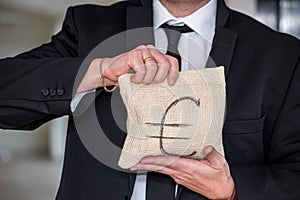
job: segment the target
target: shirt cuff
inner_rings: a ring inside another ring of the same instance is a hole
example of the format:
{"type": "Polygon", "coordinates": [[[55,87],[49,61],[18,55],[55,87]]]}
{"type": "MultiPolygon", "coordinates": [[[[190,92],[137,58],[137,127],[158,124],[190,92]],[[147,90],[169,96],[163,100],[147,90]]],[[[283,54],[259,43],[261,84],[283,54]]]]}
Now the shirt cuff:
{"type": "Polygon", "coordinates": [[[89,91],[77,94],[74,96],[70,104],[70,108],[72,112],[76,112],[75,111],[83,97],[87,94],[95,92],[97,90],[92,90],[90,91],[89,91]]]}

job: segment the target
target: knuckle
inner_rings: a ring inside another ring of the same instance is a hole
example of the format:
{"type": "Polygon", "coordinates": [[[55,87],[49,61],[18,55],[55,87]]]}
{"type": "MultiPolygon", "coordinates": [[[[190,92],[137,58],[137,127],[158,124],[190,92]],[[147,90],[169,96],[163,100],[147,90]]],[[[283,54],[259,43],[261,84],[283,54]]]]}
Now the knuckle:
{"type": "Polygon", "coordinates": [[[139,83],[141,82],[141,80],[139,76],[133,76],[132,78],[132,82],[139,83]]]}
{"type": "Polygon", "coordinates": [[[153,59],[150,59],[145,62],[146,67],[150,69],[155,68],[157,68],[156,63],[157,62],[153,59]]]}
{"type": "Polygon", "coordinates": [[[169,62],[165,60],[164,60],[160,63],[159,67],[164,68],[165,68],[169,69],[171,66],[169,62]]]}
{"type": "Polygon", "coordinates": [[[135,57],[143,55],[142,54],[142,53],[141,49],[135,49],[130,52],[131,57],[135,57]]]}
{"type": "Polygon", "coordinates": [[[219,161],[219,166],[223,169],[225,169],[227,166],[227,161],[226,163],[225,159],[223,159],[219,161]]]}
{"type": "Polygon", "coordinates": [[[174,56],[166,55],[165,53],[165,57],[171,62],[177,62],[178,61],[177,58],[173,57],[174,56]]]}
{"type": "Polygon", "coordinates": [[[166,63],[163,63],[161,67],[167,70],[168,70],[172,67],[171,66],[169,62],[164,62],[166,63]]]}
{"type": "Polygon", "coordinates": [[[153,81],[154,83],[158,83],[162,82],[162,80],[158,78],[154,78],[153,81]]]}
{"type": "Polygon", "coordinates": [[[177,59],[173,57],[172,56],[171,61],[173,65],[178,65],[179,63],[177,59]]]}
{"type": "Polygon", "coordinates": [[[143,75],[143,77],[146,73],[146,71],[144,67],[140,67],[138,71],[136,72],[140,75],[143,75]]]}
{"type": "Polygon", "coordinates": [[[184,160],[183,158],[184,162],[182,162],[182,166],[181,167],[184,172],[189,175],[194,175],[196,173],[198,165],[197,167],[197,161],[192,160],[184,158],[184,160]]]}
{"type": "Polygon", "coordinates": [[[147,48],[151,49],[155,49],[156,48],[152,45],[146,45],[147,48]]]}
{"type": "Polygon", "coordinates": [[[156,73],[157,69],[157,66],[155,62],[153,61],[148,61],[150,62],[146,64],[147,70],[148,71],[152,73],[156,73]]]}
{"type": "Polygon", "coordinates": [[[177,59],[173,57],[169,57],[170,64],[171,62],[173,66],[177,66],[178,64],[178,60],[177,59]]]}
{"type": "Polygon", "coordinates": [[[145,49],[148,48],[144,45],[140,45],[135,49],[145,49]]]}

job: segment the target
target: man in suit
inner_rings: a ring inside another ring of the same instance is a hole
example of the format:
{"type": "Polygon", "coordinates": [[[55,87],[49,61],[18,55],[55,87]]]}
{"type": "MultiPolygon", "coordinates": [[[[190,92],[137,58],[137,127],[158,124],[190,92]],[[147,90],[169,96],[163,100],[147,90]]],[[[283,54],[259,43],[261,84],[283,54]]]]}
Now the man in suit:
{"type": "MultiPolygon", "coordinates": [[[[111,93],[104,90],[103,86],[115,84],[118,77],[132,69],[136,72],[132,78],[132,82],[143,83],[160,82],[167,78],[170,85],[174,84],[178,76],[178,62],[172,57],[160,52],[150,45],[157,42],[156,32],[158,6],[167,10],[170,15],[166,22],[182,23],[181,19],[196,13],[203,17],[208,14],[202,10],[210,9],[208,13],[213,12],[214,26],[204,26],[205,30],[210,28],[214,29],[207,36],[203,33],[208,43],[208,49],[211,57],[217,66],[225,66],[227,101],[226,119],[223,130],[223,138],[225,158],[211,147],[204,149],[205,159],[200,161],[184,158],[180,158],[170,165],[157,171],[172,177],[179,184],[173,199],[234,199],[236,189],[237,199],[300,199],[300,192],[296,189],[300,179],[300,126],[298,122],[300,118],[300,41],[288,35],[275,32],[249,17],[229,9],[222,0],[177,1],[165,0],[121,2],[108,7],[88,5],[69,8],[62,30],[49,43],[15,57],[1,60],[0,91],[0,127],[7,129],[33,129],[50,120],[63,115],[70,115],[63,173],[57,199],[135,199],[139,189],[144,197],[151,189],[138,186],[144,185],[135,174],[116,170],[109,167],[95,159],[85,147],[76,130],[70,104],[74,95],[72,91],[75,84],[77,94],[98,88],[95,103],[96,114],[103,130],[109,139],[118,146],[122,146],[125,136],[115,123],[111,110],[111,93]],[[75,80],[81,64],[92,49],[107,38],[123,31],[143,27],[154,27],[154,34],[150,33],[144,40],[130,45],[137,48],[109,58],[100,57],[91,61],[82,78],[77,84],[75,80]],[[99,82],[100,75],[104,80],[99,82]]],[[[165,156],[145,158],[131,170],[157,170],[158,166],[163,166],[174,157],[165,156]]],[[[190,25],[199,36],[198,30],[191,21],[190,25]]],[[[160,199],[170,195],[165,190],[160,199]]]]}

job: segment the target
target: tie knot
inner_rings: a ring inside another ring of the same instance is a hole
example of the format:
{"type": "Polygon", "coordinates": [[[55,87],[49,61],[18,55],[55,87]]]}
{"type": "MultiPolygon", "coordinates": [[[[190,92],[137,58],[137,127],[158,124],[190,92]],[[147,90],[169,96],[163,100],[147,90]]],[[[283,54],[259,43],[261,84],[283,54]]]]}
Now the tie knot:
{"type": "Polygon", "coordinates": [[[167,51],[166,54],[170,55],[178,59],[179,68],[181,65],[181,58],[179,54],[178,45],[181,34],[184,33],[193,32],[193,30],[189,27],[187,25],[181,26],[171,26],[166,23],[161,26],[166,34],[168,41],[167,51]]]}
{"type": "Polygon", "coordinates": [[[167,25],[169,24],[165,23],[162,25],[160,26],[165,29],[169,29],[182,33],[186,33],[193,32],[193,30],[188,26],[187,25],[179,26],[167,25]]]}

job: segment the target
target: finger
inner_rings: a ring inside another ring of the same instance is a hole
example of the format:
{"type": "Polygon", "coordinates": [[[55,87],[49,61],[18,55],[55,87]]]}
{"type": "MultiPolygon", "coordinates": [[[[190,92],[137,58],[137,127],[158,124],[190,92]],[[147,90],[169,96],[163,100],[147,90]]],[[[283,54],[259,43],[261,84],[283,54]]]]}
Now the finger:
{"type": "Polygon", "coordinates": [[[208,161],[209,162],[211,167],[215,169],[222,169],[227,163],[224,157],[211,146],[208,146],[204,148],[203,153],[205,157],[204,159],[208,161]]]}
{"type": "Polygon", "coordinates": [[[145,157],[138,163],[143,164],[148,164],[164,167],[168,166],[180,159],[179,157],[171,156],[149,156],[145,157]]]}
{"type": "Polygon", "coordinates": [[[168,175],[174,179],[177,183],[182,182],[189,182],[189,181],[191,178],[192,177],[188,174],[172,169],[167,166],[165,167],[149,164],[142,164],[140,163],[130,169],[133,170],[141,170],[152,171],[160,173],[167,175],[168,175]]]}
{"type": "Polygon", "coordinates": [[[143,60],[143,54],[141,49],[135,49],[131,51],[126,55],[128,56],[127,61],[128,59],[128,64],[135,72],[135,74],[131,76],[131,81],[137,83],[141,83],[144,79],[146,73],[146,69],[143,60]]]}
{"type": "Polygon", "coordinates": [[[151,83],[153,80],[156,74],[157,70],[157,64],[154,57],[153,57],[149,51],[146,46],[141,46],[139,47],[142,51],[143,57],[143,61],[146,69],[146,73],[143,80],[143,83],[151,83]]]}
{"type": "Polygon", "coordinates": [[[149,45],[147,46],[151,54],[155,59],[158,67],[157,70],[156,74],[153,80],[153,82],[158,83],[162,82],[166,79],[169,72],[169,70],[171,66],[168,59],[166,58],[165,54],[164,54],[160,52],[152,46],[149,45]]]}
{"type": "Polygon", "coordinates": [[[200,161],[185,158],[181,158],[173,156],[150,156],[143,158],[140,162],[140,164],[145,164],[154,165],[162,167],[167,167],[176,171],[182,172],[188,174],[193,174],[196,169],[199,170],[204,170],[207,166],[204,165],[199,162],[200,161]]]}
{"type": "Polygon", "coordinates": [[[179,76],[179,67],[178,60],[175,58],[171,56],[167,55],[166,54],[166,58],[170,61],[168,62],[171,63],[168,76],[167,78],[169,86],[170,85],[174,85],[176,82],[179,76]]]}
{"type": "Polygon", "coordinates": [[[134,170],[141,170],[152,171],[162,173],[169,175],[174,174],[175,172],[175,170],[171,169],[166,166],[158,166],[154,164],[146,164],[138,163],[138,164],[131,168],[129,169],[134,170]]]}
{"type": "Polygon", "coordinates": [[[112,58],[102,58],[102,60],[100,63],[100,74],[102,71],[102,76],[112,81],[118,82],[118,77],[130,71],[131,69],[131,68],[127,63],[127,55],[128,54],[124,53],[112,58]]]}

